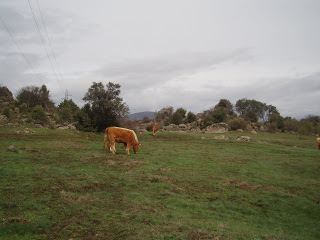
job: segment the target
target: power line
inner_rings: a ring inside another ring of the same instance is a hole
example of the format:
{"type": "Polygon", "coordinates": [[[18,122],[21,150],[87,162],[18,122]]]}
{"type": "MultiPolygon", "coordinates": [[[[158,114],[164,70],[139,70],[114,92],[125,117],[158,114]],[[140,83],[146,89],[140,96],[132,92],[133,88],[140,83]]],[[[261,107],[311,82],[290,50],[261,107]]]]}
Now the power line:
{"type": "Polygon", "coordinates": [[[22,51],[20,47],[14,37],[10,31],[8,27],[1,16],[0,17],[0,18],[7,31],[11,37],[16,46],[28,64],[30,68],[37,77],[41,82],[43,84],[44,84],[43,80],[40,77],[36,72],[34,69],[33,65],[32,65],[26,57],[24,53],[22,51]]]}
{"type": "Polygon", "coordinates": [[[42,43],[44,47],[48,58],[50,62],[51,67],[61,88],[63,91],[63,89],[59,80],[58,79],[57,73],[56,72],[54,68],[50,57],[46,46],[42,35],[38,24],[36,18],[34,14],[33,9],[31,5],[30,0],[28,0],[29,5],[34,19],[35,23],[40,35],[42,42],[42,43]]]}
{"type": "Polygon", "coordinates": [[[57,63],[57,62],[52,46],[49,36],[46,26],[40,7],[38,0],[36,0],[37,4],[41,17],[42,21],[45,31],[49,44],[49,45],[51,49],[54,60],[59,74],[61,80],[63,83],[63,79],[61,73],[61,72],[57,63]]]}

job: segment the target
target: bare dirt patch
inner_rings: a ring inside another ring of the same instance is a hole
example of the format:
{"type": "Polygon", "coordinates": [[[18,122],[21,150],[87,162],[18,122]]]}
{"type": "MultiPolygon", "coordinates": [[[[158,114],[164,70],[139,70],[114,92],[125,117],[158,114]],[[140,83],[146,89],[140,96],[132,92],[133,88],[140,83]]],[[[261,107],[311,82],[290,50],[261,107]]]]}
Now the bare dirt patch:
{"type": "Polygon", "coordinates": [[[238,188],[249,191],[254,191],[258,190],[270,192],[281,192],[280,190],[274,187],[271,187],[259,185],[250,184],[246,182],[241,180],[239,180],[229,179],[231,178],[223,180],[221,184],[224,186],[230,186],[238,188]]]}

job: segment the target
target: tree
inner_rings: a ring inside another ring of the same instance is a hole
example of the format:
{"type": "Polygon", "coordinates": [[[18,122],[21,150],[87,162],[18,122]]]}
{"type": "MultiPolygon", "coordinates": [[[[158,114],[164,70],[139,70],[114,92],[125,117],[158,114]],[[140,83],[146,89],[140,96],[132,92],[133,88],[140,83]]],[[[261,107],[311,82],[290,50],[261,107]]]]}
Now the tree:
{"type": "Polygon", "coordinates": [[[120,84],[115,84],[111,82],[107,83],[105,89],[104,85],[100,82],[99,83],[93,82],[92,86],[88,90],[83,99],[85,101],[89,104],[90,110],[92,111],[93,119],[97,127],[98,131],[100,131],[107,127],[112,126],[119,126],[119,119],[123,118],[129,114],[129,108],[126,103],[123,103],[123,99],[119,97],[120,93],[120,84]]]}
{"type": "Polygon", "coordinates": [[[234,107],[233,105],[229,100],[225,99],[220,99],[219,103],[215,106],[215,110],[217,108],[222,108],[226,110],[228,115],[233,115],[234,113],[234,107]]]}
{"type": "Polygon", "coordinates": [[[77,121],[76,126],[76,128],[82,131],[92,132],[96,131],[96,125],[94,120],[94,116],[90,108],[90,106],[89,104],[85,104],[77,113],[75,116],[75,120],[77,121]]]}
{"type": "Polygon", "coordinates": [[[283,129],[285,128],[285,124],[284,119],[279,113],[274,113],[270,115],[269,120],[270,123],[275,123],[278,130],[279,129],[283,129]]]}
{"type": "Polygon", "coordinates": [[[64,99],[64,101],[59,104],[58,108],[60,109],[61,113],[61,118],[64,120],[72,122],[75,120],[75,116],[77,115],[80,110],[78,106],[74,103],[72,99],[68,100],[64,99]]]}
{"type": "Polygon", "coordinates": [[[183,117],[181,118],[186,118],[186,114],[187,110],[181,107],[177,109],[176,112],[177,113],[181,115],[183,117]]]}
{"type": "Polygon", "coordinates": [[[16,99],[17,97],[18,102],[27,104],[28,107],[34,107],[40,105],[45,109],[49,108],[54,106],[54,104],[50,97],[49,91],[45,85],[40,86],[42,87],[32,86],[28,86],[23,88],[19,90],[16,99]]]}
{"type": "Polygon", "coordinates": [[[253,122],[257,122],[257,121],[261,120],[265,121],[265,118],[266,114],[269,114],[268,110],[273,111],[277,109],[271,105],[268,106],[264,103],[254,100],[255,99],[249,100],[245,98],[237,101],[235,107],[236,107],[236,111],[244,118],[253,122]]]}
{"type": "Polygon", "coordinates": [[[217,107],[217,109],[216,107],[212,113],[212,115],[214,123],[216,123],[225,122],[227,118],[227,111],[226,109],[221,107],[217,107]]]}
{"type": "Polygon", "coordinates": [[[183,123],[183,117],[179,112],[175,112],[172,116],[171,118],[171,122],[174,124],[178,125],[183,123]]]}
{"type": "Polygon", "coordinates": [[[193,112],[189,111],[187,115],[187,121],[190,123],[196,121],[196,116],[193,112]]]}
{"type": "Polygon", "coordinates": [[[156,115],[156,120],[159,121],[169,119],[172,117],[174,110],[172,106],[168,106],[168,107],[163,108],[159,111],[157,111],[155,115],[156,115]]]}

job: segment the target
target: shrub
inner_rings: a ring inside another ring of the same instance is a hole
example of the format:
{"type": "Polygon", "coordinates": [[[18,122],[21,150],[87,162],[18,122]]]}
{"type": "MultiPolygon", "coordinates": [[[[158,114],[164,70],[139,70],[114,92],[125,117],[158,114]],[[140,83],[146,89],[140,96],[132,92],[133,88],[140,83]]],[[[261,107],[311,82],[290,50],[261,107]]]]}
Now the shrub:
{"type": "Polygon", "coordinates": [[[97,129],[93,119],[89,117],[90,113],[90,108],[89,110],[85,104],[84,108],[83,106],[80,111],[78,111],[75,117],[76,121],[77,121],[76,126],[77,129],[83,131],[89,132],[93,132],[97,129]]]}
{"type": "Polygon", "coordinates": [[[304,135],[308,135],[315,132],[315,128],[313,123],[309,121],[301,121],[300,124],[300,126],[298,130],[298,133],[304,135]]]}
{"type": "Polygon", "coordinates": [[[237,118],[235,118],[229,122],[229,129],[232,130],[242,129],[245,130],[247,125],[246,121],[243,118],[239,117],[237,118]]]}
{"type": "Polygon", "coordinates": [[[49,108],[55,105],[54,104],[53,102],[50,98],[49,91],[45,85],[40,86],[42,87],[31,86],[25,87],[19,90],[16,99],[17,97],[18,102],[27,104],[30,107],[36,107],[36,106],[40,105],[44,108],[49,108]]]}
{"type": "Polygon", "coordinates": [[[179,112],[175,112],[172,116],[171,118],[171,122],[177,125],[181,124],[182,122],[183,124],[183,117],[179,112]]]}
{"type": "Polygon", "coordinates": [[[150,118],[149,119],[146,115],[144,118],[143,116],[142,123],[149,123],[151,121],[150,118]]]}
{"type": "Polygon", "coordinates": [[[4,115],[9,119],[10,119],[11,115],[11,111],[9,107],[8,107],[4,108],[4,109],[2,113],[4,115]]]}
{"type": "Polygon", "coordinates": [[[71,109],[68,107],[62,107],[61,110],[61,119],[65,121],[72,122],[73,122],[74,119],[73,118],[71,109]]]}
{"type": "Polygon", "coordinates": [[[275,122],[269,122],[265,123],[265,125],[267,129],[267,131],[271,133],[275,133],[277,130],[277,123],[275,122]]]}
{"type": "Polygon", "coordinates": [[[150,132],[151,131],[152,131],[153,124],[150,124],[146,126],[146,130],[150,132]]]}
{"type": "Polygon", "coordinates": [[[299,128],[299,123],[296,119],[286,118],[284,121],[285,129],[288,131],[292,131],[297,132],[299,128]]]}
{"type": "Polygon", "coordinates": [[[189,113],[188,111],[187,118],[188,123],[190,123],[196,121],[196,115],[190,111],[189,113]]]}
{"type": "Polygon", "coordinates": [[[227,113],[226,109],[222,108],[223,107],[219,107],[217,108],[213,111],[212,116],[214,120],[214,124],[215,123],[225,122],[227,118],[227,113]]]}
{"type": "Polygon", "coordinates": [[[285,128],[284,119],[279,113],[273,113],[275,114],[271,114],[269,118],[270,123],[275,123],[277,128],[279,129],[283,129],[285,128]]]}
{"type": "Polygon", "coordinates": [[[46,122],[46,114],[42,106],[41,105],[37,105],[39,106],[34,107],[31,113],[31,116],[32,120],[44,122],[46,122]]]}

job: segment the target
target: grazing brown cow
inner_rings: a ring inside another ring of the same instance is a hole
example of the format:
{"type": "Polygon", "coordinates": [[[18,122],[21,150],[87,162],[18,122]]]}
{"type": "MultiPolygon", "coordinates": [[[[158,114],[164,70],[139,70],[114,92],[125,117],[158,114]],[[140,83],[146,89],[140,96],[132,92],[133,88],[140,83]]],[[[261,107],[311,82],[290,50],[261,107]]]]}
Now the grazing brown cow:
{"type": "Polygon", "coordinates": [[[158,129],[158,125],[156,122],[155,125],[154,123],[152,127],[153,135],[154,137],[158,129]]]}
{"type": "Polygon", "coordinates": [[[108,137],[108,150],[114,154],[115,154],[116,151],[115,146],[115,142],[119,143],[123,143],[125,148],[125,152],[129,155],[130,155],[130,147],[132,146],[135,154],[136,153],[138,152],[138,146],[141,145],[138,141],[137,137],[134,131],[128,129],[116,127],[108,127],[110,128],[106,128],[104,136],[103,151],[105,150],[106,137],[108,137]]]}
{"type": "Polygon", "coordinates": [[[320,150],[320,138],[316,138],[316,149],[320,150]]]}

